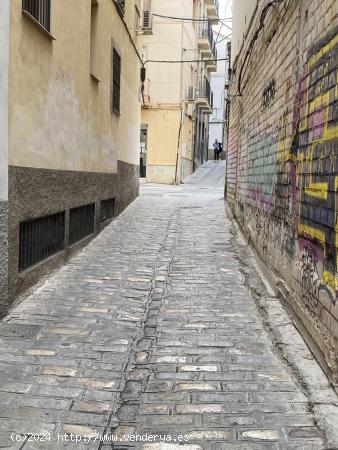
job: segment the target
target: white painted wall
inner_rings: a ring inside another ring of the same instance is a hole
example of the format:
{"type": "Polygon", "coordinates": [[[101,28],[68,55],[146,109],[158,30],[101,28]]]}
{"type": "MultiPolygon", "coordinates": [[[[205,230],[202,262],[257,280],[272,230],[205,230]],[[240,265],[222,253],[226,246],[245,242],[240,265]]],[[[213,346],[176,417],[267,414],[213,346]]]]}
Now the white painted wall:
{"type": "Polygon", "coordinates": [[[9,20],[10,0],[1,0],[0,3],[0,201],[8,200],[8,87],[8,76],[9,54],[9,20]]]}
{"type": "MultiPolygon", "coordinates": [[[[216,138],[222,143],[223,129],[224,107],[224,87],[228,69],[228,62],[224,61],[218,61],[217,66],[217,72],[211,74],[211,87],[213,94],[213,104],[214,108],[212,116],[210,117],[209,128],[209,149],[213,149],[213,144],[216,138]]],[[[218,35],[218,31],[213,34],[216,42],[220,41],[217,45],[217,53],[218,59],[222,59],[226,58],[226,46],[227,40],[222,39],[229,33],[226,31],[218,35]]]]}
{"type": "Polygon", "coordinates": [[[232,36],[232,62],[234,62],[238,54],[243,41],[243,37],[248,29],[252,15],[259,0],[234,0],[232,8],[232,29],[233,27],[232,36]]]}

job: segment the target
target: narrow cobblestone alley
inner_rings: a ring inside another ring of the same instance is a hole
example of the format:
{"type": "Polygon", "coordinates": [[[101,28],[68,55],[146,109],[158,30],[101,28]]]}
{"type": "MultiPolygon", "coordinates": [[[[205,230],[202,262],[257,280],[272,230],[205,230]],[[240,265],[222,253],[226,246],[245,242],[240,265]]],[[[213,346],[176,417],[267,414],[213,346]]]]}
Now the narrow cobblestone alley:
{"type": "Polygon", "coordinates": [[[211,162],[201,169],[184,185],[179,187],[143,186],[141,196],[90,244],[64,267],[42,283],[6,317],[0,327],[0,448],[23,449],[118,449],[141,448],[145,450],[190,450],[213,449],[254,450],[319,449],[330,448],[323,433],[317,426],[311,406],[302,385],[275,348],[270,334],[265,328],[254,299],[245,281],[235,250],[237,239],[231,231],[231,221],[224,216],[223,181],[224,165],[211,162]],[[111,444],[108,439],[123,438],[127,435],[131,437],[130,441],[111,444]],[[147,433],[149,442],[135,443],[133,439],[147,433]],[[79,442],[68,440],[75,435],[79,442]]]}

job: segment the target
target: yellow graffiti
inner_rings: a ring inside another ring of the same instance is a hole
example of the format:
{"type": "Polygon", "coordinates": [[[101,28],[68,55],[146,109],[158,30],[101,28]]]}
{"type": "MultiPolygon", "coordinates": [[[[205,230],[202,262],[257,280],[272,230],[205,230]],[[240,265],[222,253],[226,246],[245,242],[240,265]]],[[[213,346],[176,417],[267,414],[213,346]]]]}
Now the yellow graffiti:
{"type": "MultiPolygon", "coordinates": [[[[330,98],[338,98],[338,75],[337,73],[336,86],[327,92],[321,93],[325,88],[323,81],[317,88],[319,93],[313,100],[309,101],[309,76],[306,76],[304,82],[305,86],[300,86],[304,91],[305,97],[301,98],[300,115],[298,128],[291,137],[287,146],[287,122],[288,110],[281,119],[279,147],[279,158],[280,162],[290,161],[294,162],[297,168],[297,185],[299,185],[299,177],[308,173],[309,179],[303,191],[309,196],[324,201],[328,199],[328,182],[314,182],[312,174],[317,171],[313,171],[313,157],[314,151],[318,144],[322,144],[334,140],[338,139],[338,125],[329,126],[330,98]],[[320,137],[312,137],[310,142],[311,148],[306,151],[299,151],[294,155],[291,147],[297,133],[301,133],[309,129],[309,119],[311,115],[322,110],[323,112],[323,123],[319,125],[323,127],[320,137]]],[[[301,215],[301,201],[299,201],[298,208],[298,224],[297,228],[298,234],[312,239],[318,242],[323,248],[325,258],[327,257],[325,243],[326,237],[324,232],[313,227],[300,223],[301,215]]],[[[338,43],[338,35],[337,35],[308,60],[308,72],[326,55],[331,52],[338,43]]],[[[329,272],[324,269],[322,277],[322,282],[329,286],[335,293],[338,289],[338,276],[329,272]]],[[[335,199],[335,235],[336,247],[338,243],[338,200],[336,194],[335,199]]],[[[324,69],[324,75],[328,73],[329,69],[329,64],[325,62],[324,69]]],[[[338,175],[335,179],[335,193],[338,189],[338,175]]],[[[336,267],[338,267],[338,250],[336,253],[336,267]]],[[[331,159],[336,158],[336,155],[331,155],[331,159]]],[[[320,160],[317,164],[323,164],[320,160]]]]}
{"type": "MultiPolygon", "coordinates": [[[[313,150],[317,144],[321,144],[338,138],[338,125],[329,127],[329,115],[330,97],[333,92],[334,98],[338,98],[338,75],[335,87],[326,93],[317,95],[311,102],[308,102],[308,89],[309,77],[307,77],[306,84],[306,96],[305,103],[306,107],[305,118],[302,129],[305,130],[308,125],[308,119],[310,115],[319,110],[325,108],[324,116],[323,131],[321,136],[311,141],[312,146],[307,160],[311,169],[306,172],[310,174],[309,184],[305,189],[305,193],[310,196],[327,201],[328,193],[328,182],[321,182],[317,183],[312,181],[313,150]]],[[[324,251],[324,258],[326,258],[325,233],[312,227],[299,223],[298,226],[298,233],[302,235],[308,236],[316,240],[322,244],[324,251]]],[[[338,36],[336,36],[316,54],[309,60],[308,65],[309,69],[313,68],[320,60],[322,57],[334,49],[338,42],[338,36]]],[[[338,276],[324,270],[322,277],[322,282],[328,285],[335,293],[338,287],[338,276]]],[[[337,199],[335,198],[335,223],[336,247],[338,242],[337,207],[337,199]]],[[[300,152],[299,158],[303,166],[304,156],[304,152],[300,152]]],[[[338,182],[338,177],[335,177],[335,192],[337,192],[338,182]]],[[[324,68],[324,73],[328,71],[328,63],[324,68]]],[[[324,83],[319,90],[321,92],[324,88],[324,83]]],[[[338,255],[336,258],[336,268],[338,264],[338,255]]]]}
{"type": "Polygon", "coordinates": [[[307,158],[307,162],[309,165],[309,170],[306,172],[309,173],[310,180],[309,182],[309,186],[305,188],[305,192],[306,194],[319,199],[323,200],[327,200],[328,194],[328,183],[326,182],[313,182],[312,180],[313,168],[312,170],[313,162],[313,154],[314,146],[312,146],[308,160],[307,158]]]}
{"type": "Polygon", "coordinates": [[[310,58],[308,64],[310,68],[317,64],[320,59],[328,53],[331,52],[338,43],[338,36],[337,34],[330,42],[324,46],[314,55],[310,58]]]}

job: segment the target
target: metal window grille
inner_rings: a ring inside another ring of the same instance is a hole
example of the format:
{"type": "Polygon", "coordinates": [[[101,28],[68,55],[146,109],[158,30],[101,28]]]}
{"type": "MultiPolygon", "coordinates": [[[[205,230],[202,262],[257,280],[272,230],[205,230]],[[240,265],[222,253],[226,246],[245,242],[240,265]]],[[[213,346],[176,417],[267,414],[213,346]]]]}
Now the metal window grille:
{"type": "Polygon", "coordinates": [[[95,204],[91,204],[75,208],[70,210],[69,227],[69,241],[70,245],[71,245],[81,240],[90,234],[94,233],[95,213],[95,204]]]}
{"type": "Polygon", "coordinates": [[[20,225],[19,250],[19,270],[22,271],[36,264],[54,254],[64,249],[65,242],[64,238],[65,232],[65,212],[56,214],[45,217],[23,222],[20,225]]]}
{"type": "Polygon", "coordinates": [[[22,0],[22,9],[31,15],[35,19],[50,33],[50,27],[51,5],[51,0],[22,0]]]}
{"type": "Polygon", "coordinates": [[[125,0],[115,0],[115,2],[119,10],[122,15],[125,13],[125,0]]]}
{"type": "Polygon", "coordinates": [[[213,107],[213,92],[212,92],[209,80],[206,78],[200,80],[198,88],[198,97],[206,98],[211,107],[213,107]]]}
{"type": "Polygon", "coordinates": [[[114,48],[113,47],[112,66],[113,77],[112,84],[112,111],[118,113],[120,113],[120,92],[121,70],[121,58],[116,49],[114,48]]]}
{"type": "Polygon", "coordinates": [[[110,219],[114,217],[115,203],[115,198],[111,199],[102,200],[101,202],[100,213],[100,218],[101,222],[103,222],[110,219]]]}
{"type": "Polygon", "coordinates": [[[152,18],[151,11],[149,10],[144,10],[143,13],[143,21],[142,28],[145,30],[151,30],[152,28],[152,18]]]}

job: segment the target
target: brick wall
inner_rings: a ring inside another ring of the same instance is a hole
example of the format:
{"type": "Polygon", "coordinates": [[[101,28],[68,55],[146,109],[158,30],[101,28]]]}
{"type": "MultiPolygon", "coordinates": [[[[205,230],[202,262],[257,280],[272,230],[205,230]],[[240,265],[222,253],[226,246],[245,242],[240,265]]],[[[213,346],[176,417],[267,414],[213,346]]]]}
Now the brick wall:
{"type": "Polygon", "coordinates": [[[337,83],[338,37],[337,0],[287,0],[276,3],[267,12],[263,28],[254,44],[247,64],[241,69],[254,35],[259,26],[262,10],[270,2],[260,0],[251,26],[233,66],[227,169],[227,199],[235,214],[265,262],[274,270],[281,287],[287,286],[286,297],[292,308],[305,326],[307,337],[311,336],[313,344],[332,378],[338,380],[338,276],[337,272],[338,218],[338,92],[337,83]],[[243,79],[239,86],[240,73],[243,79]]]}

